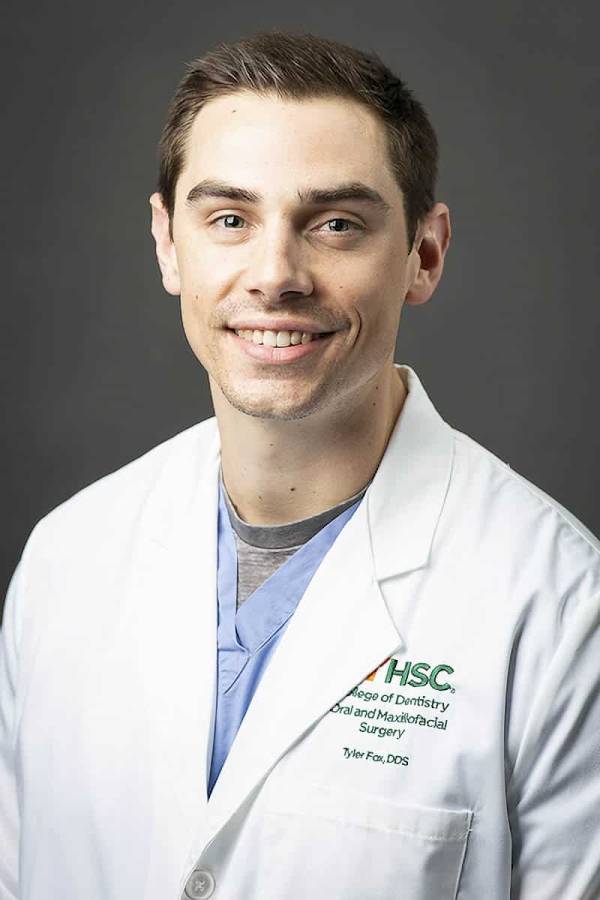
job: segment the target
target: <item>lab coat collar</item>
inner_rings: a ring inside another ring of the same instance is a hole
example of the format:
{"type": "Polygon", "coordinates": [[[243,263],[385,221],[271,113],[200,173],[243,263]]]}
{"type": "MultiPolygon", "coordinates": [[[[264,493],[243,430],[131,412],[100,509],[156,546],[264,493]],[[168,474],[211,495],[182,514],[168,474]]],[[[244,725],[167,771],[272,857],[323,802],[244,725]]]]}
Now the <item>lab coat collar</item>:
{"type": "MultiPolygon", "coordinates": [[[[437,412],[416,372],[410,366],[395,364],[409,391],[377,471],[365,495],[371,546],[376,578],[381,581],[393,576],[423,567],[428,561],[435,532],[443,507],[452,472],[454,443],[452,429],[437,412]]],[[[158,484],[154,492],[159,501],[156,505],[151,504],[153,511],[154,540],[167,545],[177,532],[174,516],[180,516],[183,509],[192,515],[194,509],[209,502],[216,518],[220,456],[220,438],[216,421],[214,417],[189,430],[206,429],[208,450],[200,458],[190,459],[192,481],[179,479],[180,497],[174,496],[173,466],[185,472],[185,461],[172,458],[163,473],[166,490],[158,484]]]]}
{"type": "Polygon", "coordinates": [[[408,365],[395,365],[409,390],[374,479],[366,495],[372,551],[376,577],[380,581],[396,575],[423,567],[428,561],[437,524],[439,520],[450,481],[453,461],[453,431],[435,409],[415,371],[408,365]]]}

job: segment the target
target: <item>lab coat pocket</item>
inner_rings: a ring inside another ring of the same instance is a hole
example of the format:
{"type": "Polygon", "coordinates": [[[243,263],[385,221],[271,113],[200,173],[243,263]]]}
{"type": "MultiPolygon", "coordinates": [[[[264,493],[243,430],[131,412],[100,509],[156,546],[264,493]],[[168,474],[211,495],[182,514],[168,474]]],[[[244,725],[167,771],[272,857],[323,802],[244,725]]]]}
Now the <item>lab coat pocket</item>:
{"type": "Polygon", "coordinates": [[[382,797],[316,783],[288,784],[276,778],[270,785],[264,808],[269,850],[268,877],[271,895],[296,900],[398,900],[455,900],[473,815],[471,811],[405,805],[382,797]]]}

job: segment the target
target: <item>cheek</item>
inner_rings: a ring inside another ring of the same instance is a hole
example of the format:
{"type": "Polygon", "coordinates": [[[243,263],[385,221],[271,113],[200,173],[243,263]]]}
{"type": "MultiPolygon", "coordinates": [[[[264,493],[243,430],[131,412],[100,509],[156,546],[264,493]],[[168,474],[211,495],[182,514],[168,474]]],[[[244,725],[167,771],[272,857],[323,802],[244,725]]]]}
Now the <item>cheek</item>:
{"type": "Polygon", "coordinates": [[[233,288],[233,277],[227,265],[211,251],[211,247],[206,247],[200,243],[193,248],[185,247],[179,258],[179,271],[182,292],[189,298],[190,305],[198,309],[200,313],[215,306],[221,301],[231,296],[233,288]]]}
{"type": "Polygon", "coordinates": [[[201,306],[198,295],[182,290],[181,297],[181,318],[184,331],[188,342],[197,357],[203,362],[204,350],[206,343],[206,331],[201,311],[201,306]]]}
{"type": "Polygon", "coordinates": [[[186,264],[181,267],[180,272],[181,289],[180,300],[182,325],[188,341],[197,356],[205,349],[210,339],[211,321],[214,316],[214,297],[215,285],[201,266],[186,264]]]}
{"type": "Polygon", "coordinates": [[[209,242],[186,234],[180,239],[176,250],[179,272],[182,288],[188,293],[199,293],[202,298],[208,289],[212,293],[218,294],[221,288],[221,283],[225,281],[227,276],[227,270],[222,257],[209,242]]]}
{"type": "Polygon", "coordinates": [[[360,324],[361,338],[370,344],[380,347],[386,347],[394,345],[399,322],[400,306],[397,297],[393,297],[388,294],[371,290],[363,294],[355,303],[355,315],[360,324]]]}
{"type": "Polygon", "coordinates": [[[227,296],[228,290],[228,282],[223,278],[216,278],[214,273],[220,269],[210,264],[210,260],[203,255],[198,254],[192,258],[183,257],[180,263],[180,272],[182,319],[191,327],[200,328],[207,328],[214,324],[215,318],[215,311],[221,299],[227,296]]]}

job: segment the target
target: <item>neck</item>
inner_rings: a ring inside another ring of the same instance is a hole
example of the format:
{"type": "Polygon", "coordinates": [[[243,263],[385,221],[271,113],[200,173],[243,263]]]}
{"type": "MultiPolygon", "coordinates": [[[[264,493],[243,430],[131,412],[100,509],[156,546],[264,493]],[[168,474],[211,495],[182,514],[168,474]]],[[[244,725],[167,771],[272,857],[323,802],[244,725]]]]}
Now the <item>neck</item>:
{"type": "Polygon", "coordinates": [[[221,440],[221,463],[225,487],[240,517],[251,525],[277,525],[296,521],[316,515],[358,493],[376,472],[406,397],[406,388],[398,369],[391,365],[364,387],[342,413],[313,415],[297,420],[260,419],[246,414],[232,407],[211,379],[210,384],[221,440]]]}

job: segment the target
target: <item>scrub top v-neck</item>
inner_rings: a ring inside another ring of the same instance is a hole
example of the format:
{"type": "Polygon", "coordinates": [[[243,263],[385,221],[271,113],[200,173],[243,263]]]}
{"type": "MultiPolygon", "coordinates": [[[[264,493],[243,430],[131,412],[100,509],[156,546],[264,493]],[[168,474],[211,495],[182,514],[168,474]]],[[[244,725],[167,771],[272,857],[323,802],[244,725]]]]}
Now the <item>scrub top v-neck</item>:
{"type": "Polygon", "coordinates": [[[219,485],[217,595],[218,604],[217,655],[217,690],[213,746],[208,791],[210,795],[259,682],[278,643],[292,615],[326,553],[360,504],[362,497],[332,520],[294,553],[236,609],[238,569],[237,547],[224,496],[223,484],[219,485]]]}

